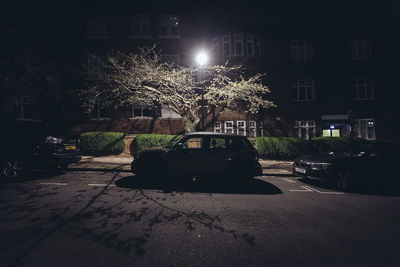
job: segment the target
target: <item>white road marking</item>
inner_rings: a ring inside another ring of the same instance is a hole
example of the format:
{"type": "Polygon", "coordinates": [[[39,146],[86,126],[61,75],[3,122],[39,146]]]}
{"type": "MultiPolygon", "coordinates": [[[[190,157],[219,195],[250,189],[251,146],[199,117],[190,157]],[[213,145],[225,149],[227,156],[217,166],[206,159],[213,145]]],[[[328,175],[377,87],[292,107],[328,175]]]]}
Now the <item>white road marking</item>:
{"type": "Polygon", "coordinates": [[[44,183],[42,182],[39,184],[46,185],[54,185],[65,186],[69,184],[67,183],[50,183],[52,182],[48,183],[44,183]]]}
{"type": "Polygon", "coordinates": [[[279,169],[280,172],[284,173],[288,173],[290,171],[279,169]]]}
{"type": "Polygon", "coordinates": [[[328,192],[320,191],[308,186],[302,186],[303,188],[308,189],[321,194],[345,194],[342,192],[328,192]]]}
{"type": "Polygon", "coordinates": [[[294,181],[288,178],[281,178],[284,180],[290,183],[296,183],[296,181],[294,181]]]}
{"type": "Polygon", "coordinates": [[[306,190],[290,190],[288,191],[297,192],[313,192],[313,191],[303,186],[300,186],[306,190]]]}
{"type": "Polygon", "coordinates": [[[111,187],[116,185],[110,184],[88,184],[88,186],[97,186],[101,187],[101,186],[105,187],[106,186],[110,186],[111,187]]]}

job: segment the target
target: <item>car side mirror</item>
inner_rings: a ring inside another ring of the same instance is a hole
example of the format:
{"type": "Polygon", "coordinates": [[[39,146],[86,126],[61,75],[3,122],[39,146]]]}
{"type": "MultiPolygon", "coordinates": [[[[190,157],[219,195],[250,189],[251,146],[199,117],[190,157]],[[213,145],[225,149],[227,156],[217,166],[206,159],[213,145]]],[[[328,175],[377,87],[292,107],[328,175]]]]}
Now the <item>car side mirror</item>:
{"type": "Polygon", "coordinates": [[[184,148],[184,147],[183,143],[177,143],[176,145],[176,149],[180,150],[184,148]]]}

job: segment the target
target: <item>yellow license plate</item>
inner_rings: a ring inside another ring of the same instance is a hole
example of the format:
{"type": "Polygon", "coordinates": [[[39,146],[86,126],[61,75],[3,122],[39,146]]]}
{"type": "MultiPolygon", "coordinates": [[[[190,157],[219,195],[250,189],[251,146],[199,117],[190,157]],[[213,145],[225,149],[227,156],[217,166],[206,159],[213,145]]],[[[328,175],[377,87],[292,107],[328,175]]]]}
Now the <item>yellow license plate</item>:
{"type": "Polygon", "coordinates": [[[77,146],[76,148],[76,145],[66,145],[65,148],[67,150],[76,150],[77,146]]]}

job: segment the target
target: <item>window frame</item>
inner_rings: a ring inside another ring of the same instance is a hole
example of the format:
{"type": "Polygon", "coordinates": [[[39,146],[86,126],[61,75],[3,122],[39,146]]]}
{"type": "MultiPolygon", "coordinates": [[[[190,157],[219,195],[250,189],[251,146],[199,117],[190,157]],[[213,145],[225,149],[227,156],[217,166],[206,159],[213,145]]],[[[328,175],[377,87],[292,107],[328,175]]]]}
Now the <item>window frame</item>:
{"type": "Polygon", "coordinates": [[[146,14],[132,14],[130,18],[130,27],[129,38],[138,39],[147,39],[152,37],[151,26],[151,16],[146,14]],[[134,31],[134,26],[137,25],[140,30],[136,34],[134,31]],[[148,25],[148,32],[145,32],[145,25],[148,25]]]}
{"type": "Polygon", "coordinates": [[[249,121],[248,127],[249,131],[249,132],[248,136],[251,137],[257,137],[257,122],[255,121],[249,121]],[[254,129],[254,136],[251,134],[254,129]],[[250,124],[254,124],[253,126],[250,124]]]}
{"type": "Polygon", "coordinates": [[[312,79],[295,79],[293,80],[292,81],[292,90],[296,89],[296,97],[292,96],[294,97],[292,98],[294,102],[311,102],[315,101],[315,81],[312,79]],[[301,88],[305,88],[305,99],[300,99],[300,90],[301,88]],[[311,89],[311,97],[309,97],[309,89],[311,89]],[[301,86],[301,83],[304,83],[304,86],[301,86]],[[310,85],[306,84],[310,82],[310,85]],[[296,83],[296,86],[293,84],[296,83]]]}
{"type": "Polygon", "coordinates": [[[101,100],[96,100],[94,105],[96,106],[91,110],[91,111],[89,115],[90,116],[90,120],[110,120],[111,118],[111,116],[107,117],[102,117],[101,114],[101,110],[106,107],[103,107],[101,106],[102,102],[101,100]],[[93,116],[93,112],[96,112],[96,116],[94,118],[93,116]]]}
{"type": "Polygon", "coordinates": [[[234,53],[232,53],[236,56],[243,56],[244,54],[244,49],[243,34],[239,33],[235,33],[237,34],[234,34],[234,53]],[[239,43],[241,46],[240,52],[239,50],[238,52],[237,46],[239,43]]]}
{"type": "Polygon", "coordinates": [[[227,34],[229,35],[223,35],[222,38],[222,58],[227,58],[231,57],[232,53],[231,36],[231,35],[227,34]],[[227,44],[229,48],[227,51],[225,48],[225,44],[227,44]]]}
{"type": "Polygon", "coordinates": [[[234,122],[232,121],[225,121],[224,124],[224,133],[228,133],[227,130],[233,130],[229,133],[233,134],[234,132],[234,122]],[[227,124],[230,123],[231,123],[232,126],[228,127],[227,124]]]}
{"type": "Polygon", "coordinates": [[[352,60],[357,61],[367,61],[372,59],[372,42],[370,39],[364,38],[355,38],[351,40],[351,56],[352,60]]]}
{"type": "Polygon", "coordinates": [[[294,123],[295,133],[296,137],[303,138],[307,140],[309,140],[316,136],[316,125],[315,120],[301,120],[299,121],[294,121],[294,123]],[[302,129],[305,129],[305,138],[304,138],[302,133],[302,129]],[[310,137],[310,128],[312,132],[312,137],[310,137]]]}
{"type": "Polygon", "coordinates": [[[219,121],[215,122],[214,123],[214,132],[217,133],[222,133],[222,123],[219,121]],[[217,126],[218,125],[220,126],[217,126]]]}
{"type": "Polygon", "coordinates": [[[247,57],[254,57],[255,55],[255,46],[254,48],[255,42],[255,38],[253,34],[247,34],[246,37],[246,53],[247,57]],[[249,53],[249,48],[251,48],[251,53],[249,53]]]}
{"type": "Polygon", "coordinates": [[[241,136],[246,136],[246,121],[244,120],[237,120],[236,124],[237,126],[237,134],[241,136]],[[240,130],[242,130],[243,128],[243,135],[240,134],[240,130]],[[243,126],[239,126],[239,123],[243,123],[243,126]]]}
{"type": "Polygon", "coordinates": [[[313,41],[309,39],[296,39],[294,40],[290,40],[290,56],[292,61],[313,61],[314,57],[313,45],[313,41]]]}
{"type": "Polygon", "coordinates": [[[158,37],[161,38],[180,38],[181,36],[181,31],[179,21],[180,21],[179,16],[175,15],[161,15],[159,19],[159,33],[158,37]],[[175,28],[171,23],[167,23],[163,25],[163,19],[169,19],[167,20],[176,19],[177,21],[177,25],[176,30],[177,28],[177,33],[171,33],[174,31],[171,29],[175,28]],[[162,28],[163,27],[165,27],[165,29],[169,29],[167,31],[167,33],[163,33],[162,28]]]}
{"type": "Polygon", "coordinates": [[[367,140],[376,140],[376,124],[374,119],[372,118],[360,118],[354,120],[355,126],[355,132],[357,133],[357,137],[367,140]],[[370,127],[372,130],[372,137],[369,136],[370,132],[369,133],[370,127]],[[363,126],[363,122],[365,122],[364,124],[363,126]]]}
{"type": "Polygon", "coordinates": [[[374,100],[375,98],[375,83],[374,79],[353,79],[352,84],[353,90],[355,94],[354,100],[363,101],[374,100]],[[367,91],[370,89],[370,92],[367,91]],[[363,97],[361,96],[364,95],[363,97]]]}
{"type": "Polygon", "coordinates": [[[107,16],[105,15],[97,14],[87,15],[87,30],[86,37],[89,39],[105,39],[109,38],[108,33],[107,20],[107,16]],[[93,28],[95,29],[93,32],[93,28]]]}

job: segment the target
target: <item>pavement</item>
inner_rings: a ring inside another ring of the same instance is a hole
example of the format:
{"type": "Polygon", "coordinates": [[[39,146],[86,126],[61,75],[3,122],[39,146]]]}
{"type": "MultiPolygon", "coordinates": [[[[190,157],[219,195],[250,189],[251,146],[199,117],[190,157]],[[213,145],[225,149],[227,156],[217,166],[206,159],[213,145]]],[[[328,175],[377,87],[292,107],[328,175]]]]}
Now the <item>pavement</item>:
{"type": "MultiPolygon", "coordinates": [[[[126,154],[119,154],[121,155],[99,156],[83,156],[80,162],[71,164],[68,167],[68,169],[73,170],[88,170],[99,171],[104,170],[111,171],[130,172],[130,164],[133,160],[133,156],[126,154]]],[[[288,161],[268,160],[260,159],[259,161],[263,168],[263,174],[272,175],[281,175],[283,176],[291,174],[292,165],[293,163],[292,161],[288,161]]]]}

